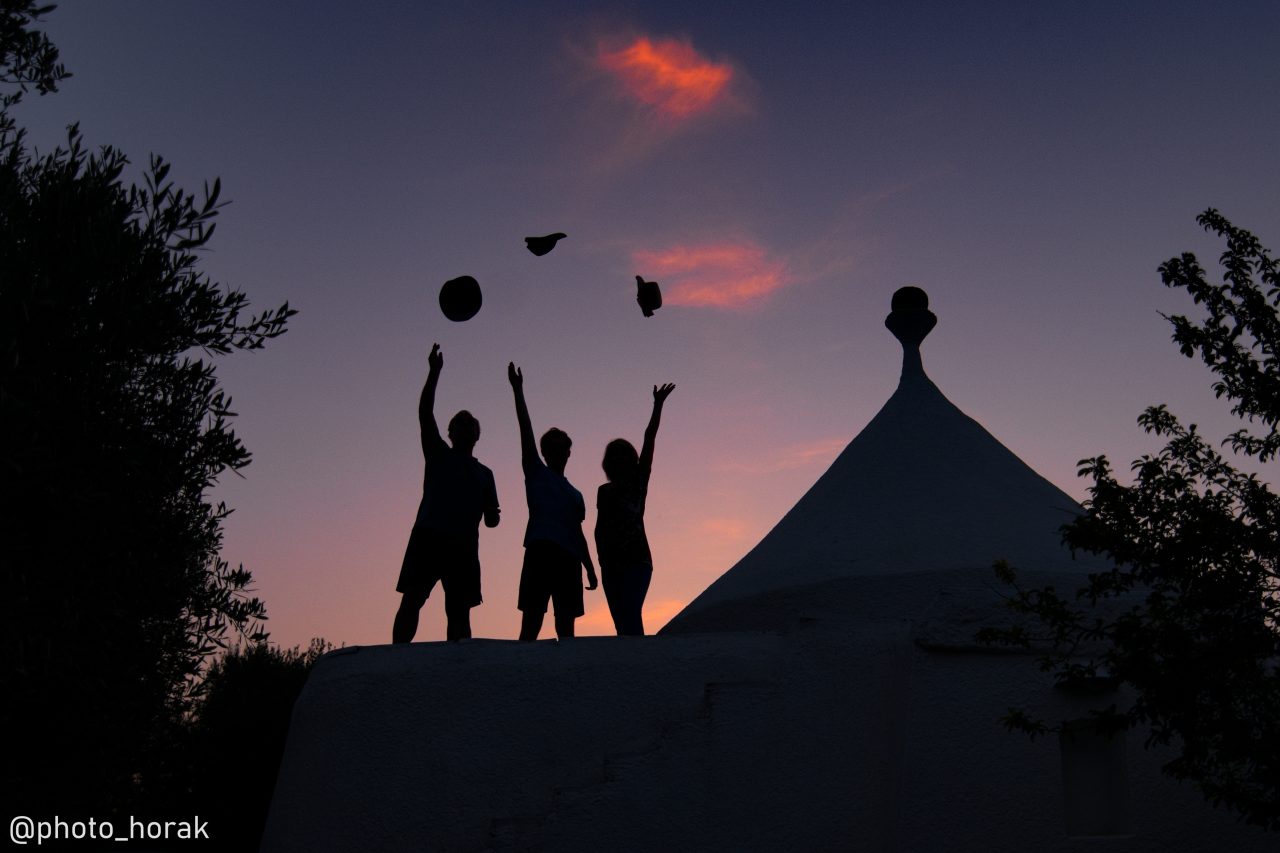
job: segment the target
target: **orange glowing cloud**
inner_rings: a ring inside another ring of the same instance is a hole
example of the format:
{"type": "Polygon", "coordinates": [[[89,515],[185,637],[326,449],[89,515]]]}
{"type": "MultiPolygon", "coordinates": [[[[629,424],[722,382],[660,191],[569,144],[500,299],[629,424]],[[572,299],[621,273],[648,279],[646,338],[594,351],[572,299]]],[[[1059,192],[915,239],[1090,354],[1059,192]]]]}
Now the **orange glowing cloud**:
{"type": "Polygon", "coordinates": [[[598,66],[615,77],[632,97],[669,118],[685,119],[708,110],[725,94],[735,72],[731,66],[710,61],[703,57],[686,41],[639,37],[625,47],[614,51],[600,45],[597,55],[598,66]]]}
{"type": "Polygon", "coordinates": [[[743,240],[695,245],[674,245],[658,251],[638,251],[632,255],[638,273],[649,279],[657,279],[663,285],[665,304],[700,307],[737,308],[755,304],[792,281],[784,261],[771,256],[764,248],[752,242],[743,240]]]}

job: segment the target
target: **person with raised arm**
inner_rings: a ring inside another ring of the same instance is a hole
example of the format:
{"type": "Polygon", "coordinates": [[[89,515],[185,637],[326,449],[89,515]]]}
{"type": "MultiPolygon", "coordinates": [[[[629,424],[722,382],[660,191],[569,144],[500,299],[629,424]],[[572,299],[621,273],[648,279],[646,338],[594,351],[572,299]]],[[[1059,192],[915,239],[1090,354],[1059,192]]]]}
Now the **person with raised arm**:
{"type": "Polygon", "coordinates": [[[452,641],[471,638],[470,610],[482,602],[480,568],[478,553],[478,529],[481,518],[489,529],[499,524],[500,512],[493,472],[474,458],[474,448],[480,436],[479,422],[468,410],[459,411],[448,423],[449,447],[441,437],[434,415],[435,394],[444,360],[438,344],[434,344],[428,359],[429,373],[420,397],[418,414],[422,452],[425,460],[423,494],[402,564],[396,589],[403,597],[393,623],[393,643],[410,643],[417,630],[420,611],[438,580],[444,591],[447,622],[446,637],[452,641]]]}
{"type": "Polygon", "coordinates": [[[585,612],[581,568],[585,568],[588,590],[596,589],[598,581],[582,527],[586,515],[583,495],[563,476],[573,445],[565,431],[553,427],[544,433],[537,445],[524,393],[522,371],[511,362],[508,368],[508,378],[513,390],[521,443],[521,453],[529,515],[524,541],[525,552],[519,588],[518,607],[523,612],[520,641],[535,641],[540,633],[549,602],[553,605],[556,635],[562,640],[574,637],[574,621],[585,612]]]}
{"type": "Polygon", "coordinates": [[[606,446],[602,466],[608,481],[598,488],[595,540],[604,592],[617,634],[621,636],[643,636],[642,606],[652,578],[653,564],[643,520],[656,438],[665,401],[676,386],[669,383],[654,387],[652,414],[644,434],[642,450],[638,455],[630,442],[619,437],[606,446]]]}

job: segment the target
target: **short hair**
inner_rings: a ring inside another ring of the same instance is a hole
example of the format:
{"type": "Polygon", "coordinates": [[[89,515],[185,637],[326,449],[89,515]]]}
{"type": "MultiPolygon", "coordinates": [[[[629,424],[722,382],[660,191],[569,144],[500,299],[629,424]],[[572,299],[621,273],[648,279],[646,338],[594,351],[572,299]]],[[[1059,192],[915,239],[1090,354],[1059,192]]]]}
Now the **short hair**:
{"type": "Polygon", "coordinates": [[[544,457],[548,455],[549,447],[552,454],[556,451],[557,447],[567,452],[572,446],[572,441],[566,432],[558,428],[554,427],[545,432],[538,443],[544,457]]]}
{"type": "Polygon", "coordinates": [[[463,430],[472,431],[478,441],[480,433],[480,425],[477,419],[468,410],[459,410],[448,423],[448,431],[451,435],[456,431],[462,432],[463,430]]]}
{"type": "Polygon", "coordinates": [[[607,444],[602,461],[602,466],[607,478],[611,482],[622,480],[634,475],[639,463],[637,451],[631,443],[625,439],[617,438],[607,444]]]}

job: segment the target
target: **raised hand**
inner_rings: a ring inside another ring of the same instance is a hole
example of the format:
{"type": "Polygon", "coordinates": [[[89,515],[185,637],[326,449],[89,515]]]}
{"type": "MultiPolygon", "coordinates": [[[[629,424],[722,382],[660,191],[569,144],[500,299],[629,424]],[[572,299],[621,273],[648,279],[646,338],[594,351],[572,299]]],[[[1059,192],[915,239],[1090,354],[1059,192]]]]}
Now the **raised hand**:
{"type": "Polygon", "coordinates": [[[508,378],[513,390],[513,394],[521,441],[522,465],[527,466],[537,464],[539,459],[537,446],[534,436],[533,429],[523,389],[523,375],[521,369],[515,366],[514,362],[509,362],[508,369],[508,378]]]}
{"type": "Polygon", "coordinates": [[[428,363],[430,371],[434,373],[439,373],[443,365],[443,357],[440,351],[440,347],[438,343],[434,343],[431,352],[428,357],[428,363]]]}
{"type": "Polygon", "coordinates": [[[655,384],[653,394],[655,404],[662,404],[675,388],[675,384],[667,383],[660,387],[655,384]]]}

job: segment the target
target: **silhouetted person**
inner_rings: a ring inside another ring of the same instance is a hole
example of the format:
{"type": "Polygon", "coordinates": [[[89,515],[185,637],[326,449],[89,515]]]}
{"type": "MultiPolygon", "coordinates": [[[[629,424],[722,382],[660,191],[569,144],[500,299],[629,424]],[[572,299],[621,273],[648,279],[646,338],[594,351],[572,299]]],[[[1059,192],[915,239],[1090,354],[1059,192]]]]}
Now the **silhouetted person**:
{"type": "Polygon", "coordinates": [[[573,445],[569,436],[558,428],[549,429],[540,440],[542,455],[540,459],[523,390],[523,376],[519,368],[510,362],[507,375],[513,390],[521,440],[522,459],[529,516],[524,541],[525,552],[517,604],[523,614],[520,641],[536,641],[541,629],[549,601],[553,603],[556,634],[561,639],[574,637],[574,621],[585,612],[580,566],[586,569],[589,590],[597,588],[597,578],[581,526],[585,518],[585,505],[582,495],[563,475],[573,445]]]}
{"type": "Polygon", "coordinates": [[[403,597],[393,625],[393,643],[409,643],[417,631],[420,610],[438,580],[444,589],[448,640],[470,638],[470,609],[482,602],[478,553],[478,528],[481,517],[489,529],[498,526],[500,511],[492,472],[472,455],[480,434],[479,422],[467,410],[459,411],[447,425],[451,448],[442,441],[434,415],[434,398],[443,362],[438,343],[434,344],[428,359],[429,373],[418,404],[421,441],[425,462],[423,494],[396,587],[403,597]]]}
{"type": "Polygon", "coordinates": [[[617,635],[644,635],[642,608],[652,576],[652,558],[643,522],[656,436],[659,427],[663,405],[675,386],[669,383],[659,387],[654,385],[652,414],[644,435],[643,448],[638,456],[633,445],[620,437],[607,444],[602,463],[608,482],[600,486],[598,491],[595,539],[604,591],[617,635]]]}

